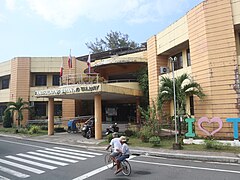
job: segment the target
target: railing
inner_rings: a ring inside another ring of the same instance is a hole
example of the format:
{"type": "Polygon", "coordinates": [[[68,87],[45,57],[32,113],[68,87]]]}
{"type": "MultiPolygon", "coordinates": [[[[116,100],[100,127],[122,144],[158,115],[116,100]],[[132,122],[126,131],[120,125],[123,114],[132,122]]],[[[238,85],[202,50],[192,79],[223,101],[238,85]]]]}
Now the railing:
{"type": "Polygon", "coordinates": [[[104,82],[106,80],[102,77],[98,75],[100,74],[96,73],[90,73],[88,74],[69,74],[61,77],[60,79],[60,83],[61,87],[62,85],[79,84],[92,84],[104,82]]]}
{"type": "Polygon", "coordinates": [[[128,82],[137,82],[137,80],[135,79],[122,79],[110,80],[106,80],[97,73],[91,73],[89,74],[71,74],[63,76],[60,79],[60,83],[61,87],[63,85],[80,84],[88,84],[105,83],[111,83],[128,82]]]}
{"type": "Polygon", "coordinates": [[[110,83],[114,83],[125,82],[139,82],[135,79],[119,79],[115,80],[109,80],[106,82],[110,83]]]}

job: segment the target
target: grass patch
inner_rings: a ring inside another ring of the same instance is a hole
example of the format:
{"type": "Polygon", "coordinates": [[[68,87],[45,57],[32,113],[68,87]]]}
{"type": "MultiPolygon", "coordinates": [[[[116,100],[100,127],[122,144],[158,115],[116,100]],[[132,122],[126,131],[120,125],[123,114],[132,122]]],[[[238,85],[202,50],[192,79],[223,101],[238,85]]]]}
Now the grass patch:
{"type": "MultiPolygon", "coordinates": [[[[156,146],[153,146],[151,143],[147,142],[142,142],[139,138],[131,136],[129,139],[128,143],[130,147],[141,147],[159,149],[159,148],[166,149],[173,149],[173,143],[175,143],[175,138],[173,137],[161,137],[160,145],[156,146]]],[[[205,144],[183,144],[183,150],[190,151],[197,151],[216,152],[225,152],[239,154],[240,152],[240,147],[224,146],[220,149],[207,149],[205,144]]],[[[105,141],[101,142],[100,145],[106,145],[106,147],[109,143],[106,138],[105,141]]]]}
{"type": "MultiPolygon", "coordinates": [[[[25,128],[21,128],[20,130],[19,128],[19,133],[17,134],[32,136],[37,136],[46,135],[48,134],[47,130],[43,130],[39,129],[37,133],[34,133],[30,134],[28,130],[25,128]]],[[[0,128],[0,133],[11,134],[16,134],[16,129],[18,128],[0,128]]]]}

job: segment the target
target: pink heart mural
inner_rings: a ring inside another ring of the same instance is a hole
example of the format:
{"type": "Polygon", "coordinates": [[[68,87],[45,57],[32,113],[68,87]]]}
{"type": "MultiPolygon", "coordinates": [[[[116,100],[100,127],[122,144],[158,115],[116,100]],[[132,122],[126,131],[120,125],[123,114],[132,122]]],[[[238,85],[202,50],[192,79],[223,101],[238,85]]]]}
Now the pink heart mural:
{"type": "Polygon", "coordinates": [[[211,136],[218,132],[222,128],[223,124],[222,120],[218,117],[213,117],[210,121],[207,117],[203,117],[199,119],[197,123],[200,130],[207,134],[209,136],[211,136]],[[203,128],[202,124],[204,124],[202,123],[206,122],[210,124],[215,122],[219,124],[219,127],[213,131],[211,132],[210,132],[203,128]]]}

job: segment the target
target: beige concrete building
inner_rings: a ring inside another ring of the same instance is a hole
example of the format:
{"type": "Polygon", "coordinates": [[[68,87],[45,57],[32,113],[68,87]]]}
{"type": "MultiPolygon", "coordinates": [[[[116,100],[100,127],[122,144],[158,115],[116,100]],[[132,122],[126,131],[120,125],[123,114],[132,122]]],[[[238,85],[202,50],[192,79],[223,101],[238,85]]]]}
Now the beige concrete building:
{"type": "Polygon", "coordinates": [[[58,120],[60,116],[62,120],[66,120],[65,124],[70,119],[80,116],[94,115],[96,124],[96,138],[102,138],[102,122],[107,123],[134,123],[139,122],[140,115],[137,107],[139,104],[142,94],[137,81],[136,72],[143,67],[147,67],[146,51],[146,47],[133,50],[124,48],[113,51],[104,52],[92,55],[91,72],[83,72],[88,69],[86,61],[89,55],[76,58],[72,57],[72,68],[68,68],[68,57],[29,57],[27,58],[19,57],[0,64],[1,68],[0,73],[0,81],[2,86],[0,88],[1,98],[0,100],[1,116],[3,116],[3,112],[6,107],[7,103],[11,101],[16,102],[19,96],[25,101],[30,102],[36,112],[32,113],[25,113],[22,124],[25,125],[28,120],[48,119],[49,134],[53,134],[53,122],[58,120]],[[63,62],[63,74],[60,78],[60,67],[63,62]]]}
{"type": "MultiPolygon", "coordinates": [[[[172,70],[168,58],[176,56],[179,59],[175,63],[175,75],[177,76],[185,72],[191,75],[195,81],[201,85],[206,96],[204,100],[193,97],[194,101],[191,104],[191,108],[194,107],[194,113],[190,111],[190,100],[188,107],[188,114],[194,115],[197,120],[202,117],[206,117],[210,119],[214,117],[220,117],[223,122],[223,128],[215,135],[221,137],[233,138],[233,123],[226,122],[226,118],[235,118],[240,116],[239,81],[240,43],[240,0],[206,0],[192,9],[183,17],[172,24],[164,30],[153,36],[147,41],[149,80],[149,87],[150,99],[155,100],[158,94],[159,82],[161,75],[161,68],[166,67],[172,70]]],[[[219,126],[213,123],[204,126],[210,131],[214,130],[219,126]]],[[[204,133],[195,125],[198,136],[204,136],[204,133]]],[[[165,109],[172,114],[172,103],[165,109]]],[[[166,75],[171,76],[171,74],[166,75]]]]}
{"type": "MultiPolygon", "coordinates": [[[[189,102],[187,105],[187,113],[195,117],[197,121],[200,117],[206,117],[210,119],[214,117],[219,117],[223,122],[223,128],[214,135],[220,137],[229,138],[233,138],[233,123],[226,122],[226,118],[235,118],[240,116],[239,109],[240,100],[239,95],[240,29],[240,0],[205,0],[191,10],[184,16],[159,33],[150,37],[147,41],[147,47],[134,50],[122,49],[95,54],[91,56],[92,61],[91,65],[92,69],[91,75],[82,72],[87,72],[87,61],[88,55],[76,58],[73,58],[73,68],[69,69],[67,65],[67,57],[55,58],[15,58],[11,60],[0,64],[0,86],[0,114],[6,102],[13,101],[22,96],[25,100],[33,103],[37,110],[45,112],[45,116],[48,116],[49,122],[53,123],[54,116],[58,116],[58,109],[61,109],[61,116],[65,118],[71,118],[79,115],[94,114],[96,119],[96,139],[101,138],[102,122],[114,121],[139,123],[139,113],[136,108],[142,95],[137,82],[134,74],[142,67],[148,65],[149,81],[149,90],[150,102],[156,101],[160,84],[159,79],[163,76],[167,76],[172,77],[171,72],[172,67],[169,61],[169,57],[177,57],[174,74],[178,76],[186,72],[192,76],[194,80],[201,85],[206,96],[203,101],[195,97],[189,97],[189,102]],[[64,72],[61,82],[63,84],[57,84],[59,76],[59,69],[62,62],[64,63],[64,72]]],[[[166,114],[173,115],[173,102],[164,108],[166,114]]],[[[206,125],[206,129],[211,131],[219,125],[211,123],[206,125]]],[[[197,136],[204,136],[204,133],[195,125],[197,136]]],[[[52,129],[48,134],[53,134],[52,129]]],[[[53,127],[51,123],[49,127],[53,127]]]]}
{"type": "MultiPolygon", "coordinates": [[[[72,73],[78,73],[83,72],[84,68],[86,68],[86,63],[78,61],[73,57],[72,59],[74,68],[70,69],[67,66],[68,57],[18,57],[11,60],[1,63],[0,64],[0,105],[0,116],[2,120],[4,108],[5,110],[7,103],[11,101],[15,103],[19,96],[25,101],[30,102],[30,105],[34,106],[35,112],[31,114],[26,113],[24,117],[23,124],[25,124],[27,120],[32,119],[46,119],[48,115],[48,109],[47,111],[48,103],[48,99],[44,98],[38,98],[34,95],[36,90],[49,89],[49,88],[58,87],[60,82],[59,80],[60,76],[59,75],[61,65],[63,62],[64,72],[65,74],[72,73]]],[[[79,104],[73,100],[68,100],[56,99],[54,103],[54,116],[57,117],[62,116],[68,118],[75,117],[78,111],[75,112],[76,106],[79,104]],[[64,108],[68,106],[68,109],[64,108]],[[62,109],[66,109],[63,112],[62,109]]]]}

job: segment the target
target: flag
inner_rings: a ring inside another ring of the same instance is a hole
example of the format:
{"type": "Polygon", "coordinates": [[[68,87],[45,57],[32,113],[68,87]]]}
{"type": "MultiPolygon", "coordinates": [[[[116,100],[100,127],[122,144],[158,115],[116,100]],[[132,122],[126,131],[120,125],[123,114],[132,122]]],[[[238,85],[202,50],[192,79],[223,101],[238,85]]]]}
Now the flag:
{"type": "Polygon", "coordinates": [[[87,62],[88,68],[88,73],[92,72],[91,71],[91,63],[90,65],[91,61],[90,52],[89,54],[87,62]]]}
{"type": "Polygon", "coordinates": [[[60,72],[60,77],[62,77],[63,73],[63,62],[61,63],[60,72]]]}
{"type": "Polygon", "coordinates": [[[70,48],[70,52],[68,60],[68,67],[71,68],[72,68],[72,59],[71,54],[71,50],[70,48]]]}

